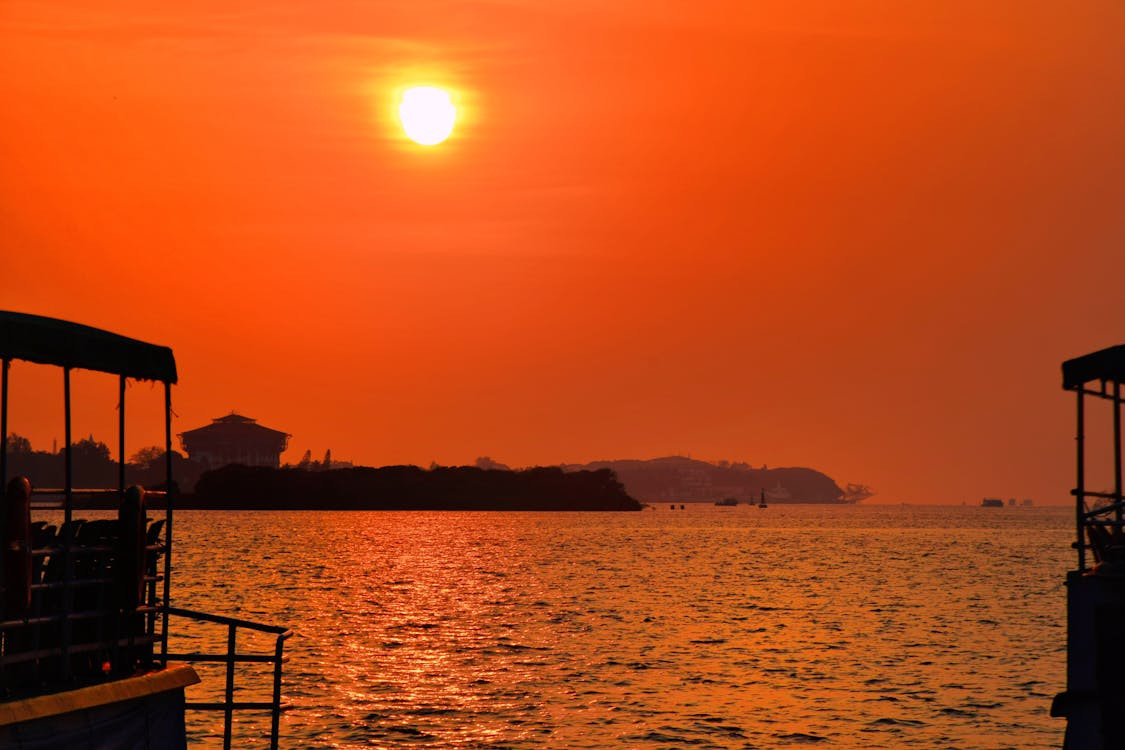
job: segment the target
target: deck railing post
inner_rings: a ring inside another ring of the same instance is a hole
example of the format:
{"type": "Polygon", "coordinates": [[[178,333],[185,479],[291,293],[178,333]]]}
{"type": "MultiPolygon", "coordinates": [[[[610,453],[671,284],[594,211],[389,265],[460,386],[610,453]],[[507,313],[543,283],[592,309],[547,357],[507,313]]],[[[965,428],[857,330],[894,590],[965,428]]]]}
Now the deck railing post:
{"type": "Polygon", "coordinates": [[[164,386],[166,480],[165,485],[165,503],[166,511],[164,531],[165,535],[163,597],[163,615],[161,640],[161,664],[167,665],[170,594],[170,589],[173,543],[173,509],[175,498],[173,486],[172,437],[171,384],[165,381],[164,386]]]}
{"type": "Polygon", "coordinates": [[[124,495],[126,484],[126,457],[125,426],[126,422],[125,413],[126,381],[126,377],[122,374],[119,379],[119,482],[119,491],[124,495]]]}
{"type": "MultiPolygon", "coordinates": [[[[10,359],[4,358],[0,364],[0,502],[4,502],[7,483],[8,437],[8,399],[10,359]]],[[[5,526],[4,513],[0,513],[0,539],[5,538],[5,526]]],[[[4,564],[3,555],[0,555],[0,581],[4,580],[4,564]]],[[[0,619],[6,619],[6,613],[0,613],[0,619]]]]}
{"type": "Polygon", "coordinates": [[[72,432],[70,367],[64,367],[64,497],[64,523],[70,524],[72,517],[72,432]]]}
{"type": "Polygon", "coordinates": [[[62,532],[64,551],[63,624],[62,622],[61,666],[63,679],[68,680],[70,676],[70,651],[72,627],[74,560],[73,553],[74,527],[72,521],[73,484],[72,473],[72,424],[70,367],[64,367],[64,491],[64,524],[62,532]]]}
{"type": "Polygon", "coordinates": [[[271,750],[278,750],[279,726],[281,707],[281,692],[284,637],[283,633],[277,637],[275,644],[271,727],[271,750]]]}
{"type": "MultiPolygon", "coordinates": [[[[1115,520],[1119,525],[1123,519],[1122,498],[1122,457],[1121,453],[1122,445],[1121,412],[1121,383],[1114,379],[1113,388],[1113,420],[1114,438],[1113,442],[1114,454],[1115,487],[1114,491],[1115,515],[1115,520]]],[[[1115,539],[1119,538],[1123,530],[1118,524],[1115,528],[1114,535],[1115,539]]]]}
{"type": "Polygon", "coordinates": [[[228,625],[228,639],[226,661],[225,707],[224,716],[224,750],[230,750],[232,737],[232,726],[235,667],[236,639],[237,626],[233,623],[228,625]]]}
{"type": "MultiPolygon", "coordinates": [[[[8,396],[10,359],[3,359],[0,365],[0,498],[7,483],[8,443],[8,396]]],[[[0,526],[0,532],[2,532],[2,526],[0,526]]]]}
{"type": "Polygon", "coordinates": [[[1076,489],[1075,487],[1078,562],[1078,571],[1086,571],[1085,552],[1086,543],[1084,529],[1084,491],[1084,391],[1080,387],[1077,392],[1076,445],[1076,489]]]}

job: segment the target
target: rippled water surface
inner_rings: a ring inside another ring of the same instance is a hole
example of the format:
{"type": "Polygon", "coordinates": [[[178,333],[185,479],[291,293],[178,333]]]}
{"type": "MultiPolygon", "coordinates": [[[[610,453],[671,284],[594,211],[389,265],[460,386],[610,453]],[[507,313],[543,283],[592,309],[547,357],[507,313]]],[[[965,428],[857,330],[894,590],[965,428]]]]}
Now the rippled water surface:
{"type": "MultiPolygon", "coordinates": [[[[1072,565],[1070,513],[1060,509],[777,506],[689,507],[684,511],[601,513],[180,512],[176,524],[174,604],[293,627],[284,689],[292,708],[282,720],[283,748],[771,748],[808,745],[859,748],[1058,748],[1065,722],[1047,716],[1052,695],[1065,688],[1065,570],[1072,565]]],[[[215,747],[222,718],[195,714],[189,728],[199,747],[215,747]]],[[[237,723],[235,747],[253,747],[263,719],[249,716],[237,723]]],[[[223,675],[208,670],[193,698],[222,693],[223,675]]],[[[225,630],[207,638],[225,644],[225,630]]]]}

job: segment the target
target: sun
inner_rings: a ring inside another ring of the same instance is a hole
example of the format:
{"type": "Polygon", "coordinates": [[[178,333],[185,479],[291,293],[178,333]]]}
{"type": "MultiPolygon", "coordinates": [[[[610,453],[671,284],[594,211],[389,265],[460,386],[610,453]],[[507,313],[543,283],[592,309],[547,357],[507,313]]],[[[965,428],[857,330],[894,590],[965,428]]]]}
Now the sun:
{"type": "Polygon", "coordinates": [[[452,133],[456,117],[456,110],[447,91],[433,87],[415,87],[404,91],[399,108],[399,115],[404,131],[409,138],[418,144],[428,146],[436,145],[446,140],[452,133]]]}

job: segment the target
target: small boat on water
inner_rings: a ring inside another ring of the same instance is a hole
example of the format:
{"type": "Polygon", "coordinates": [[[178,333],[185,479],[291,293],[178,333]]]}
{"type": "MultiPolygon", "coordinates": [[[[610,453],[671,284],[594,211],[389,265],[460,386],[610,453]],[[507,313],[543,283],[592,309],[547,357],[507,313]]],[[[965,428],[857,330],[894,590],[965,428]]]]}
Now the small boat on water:
{"type": "Polygon", "coordinates": [[[763,509],[767,508],[765,489],[762,489],[760,497],[760,501],[757,508],[763,509]]]}
{"type": "Polygon", "coordinates": [[[774,502],[786,503],[793,499],[791,492],[778,481],[775,487],[771,489],[767,489],[763,490],[763,497],[762,502],[764,503],[766,498],[774,502]]]}
{"type": "Polygon", "coordinates": [[[980,504],[982,508],[983,507],[995,507],[1004,508],[1004,501],[1000,498],[983,498],[980,504]]]}
{"type": "Polygon", "coordinates": [[[172,473],[171,386],[178,381],[173,350],[74,323],[33,315],[0,311],[0,550],[0,582],[0,747],[58,750],[80,748],[186,748],[185,709],[224,712],[224,749],[232,746],[232,716],[235,711],[260,711],[270,714],[269,747],[278,748],[284,642],[293,634],[286,628],[170,606],[173,546],[173,519],[177,493],[172,473]],[[34,477],[8,477],[8,424],[10,365],[14,359],[62,369],[65,435],[63,488],[34,487],[34,477]],[[82,369],[117,376],[119,457],[118,487],[110,489],[76,489],[72,477],[71,370],[82,369]],[[158,491],[126,486],[125,431],[126,386],[129,379],[159,383],[164,389],[165,483],[158,491]],[[201,681],[191,664],[205,662],[226,664],[224,700],[208,702],[185,701],[185,689],[201,681]],[[272,668],[272,695],[263,700],[235,699],[237,664],[266,664],[272,668]],[[168,646],[173,617],[197,643],[227,641],[225,653],[173,653],[168,646]],[[274,640],[268,653],[250,653],[236,649],[237,635],[254,632],[274,640]],[[82,518],[86,502],[116,502],[117,518],[82,518]]]}
{"type": "Polygon", "coordinates": [[[715,502],[715,506],[729,507],[733,507],[738,505],[738,500],[733,497],[728,497],[715,502]]]}

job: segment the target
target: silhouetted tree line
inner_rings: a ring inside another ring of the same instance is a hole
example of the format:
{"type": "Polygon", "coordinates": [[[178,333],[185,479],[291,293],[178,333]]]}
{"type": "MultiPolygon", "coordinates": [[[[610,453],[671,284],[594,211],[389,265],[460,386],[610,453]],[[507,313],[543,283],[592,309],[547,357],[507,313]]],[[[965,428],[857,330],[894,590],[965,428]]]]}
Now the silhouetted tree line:
{"type": "MultiPolygon", "coordinates": [[[[8,477],[20,475],[27,477],[35,488],[62,488],[65,482],[65,451],[61,448],[54,452],[34,450],[29,439],[12,433],[8,438],[8,477]]],[[[89,436],[75,441],[72,446],[72,485],[76,488],[116,488],[119,481],[119,466],[108,445],[89,436]]],[[[163,489],[166,477],[165,450],[152,445],[137,452],[126,462],[126,485],[138,484],[149,489],[163,489]]],[[[202,466],[173,451],[173,477],[181,489],[191,487],[203,471],[202,466]]]]}
{"type": "Polygon", "coordinates": [[[428,470],[415,466],[359,467],[319,471],[285,468],[251,467],[232,465],[202,474],[192,495],[185,496],[179,507],[203,509],[456,510],[541,510],[609,511],[640,510],[642,504],[630,497],[611,470],[564,472],[560,467],[538,467],[518,471],[486,470],[475,467],[434,467],[428,470]]]}

